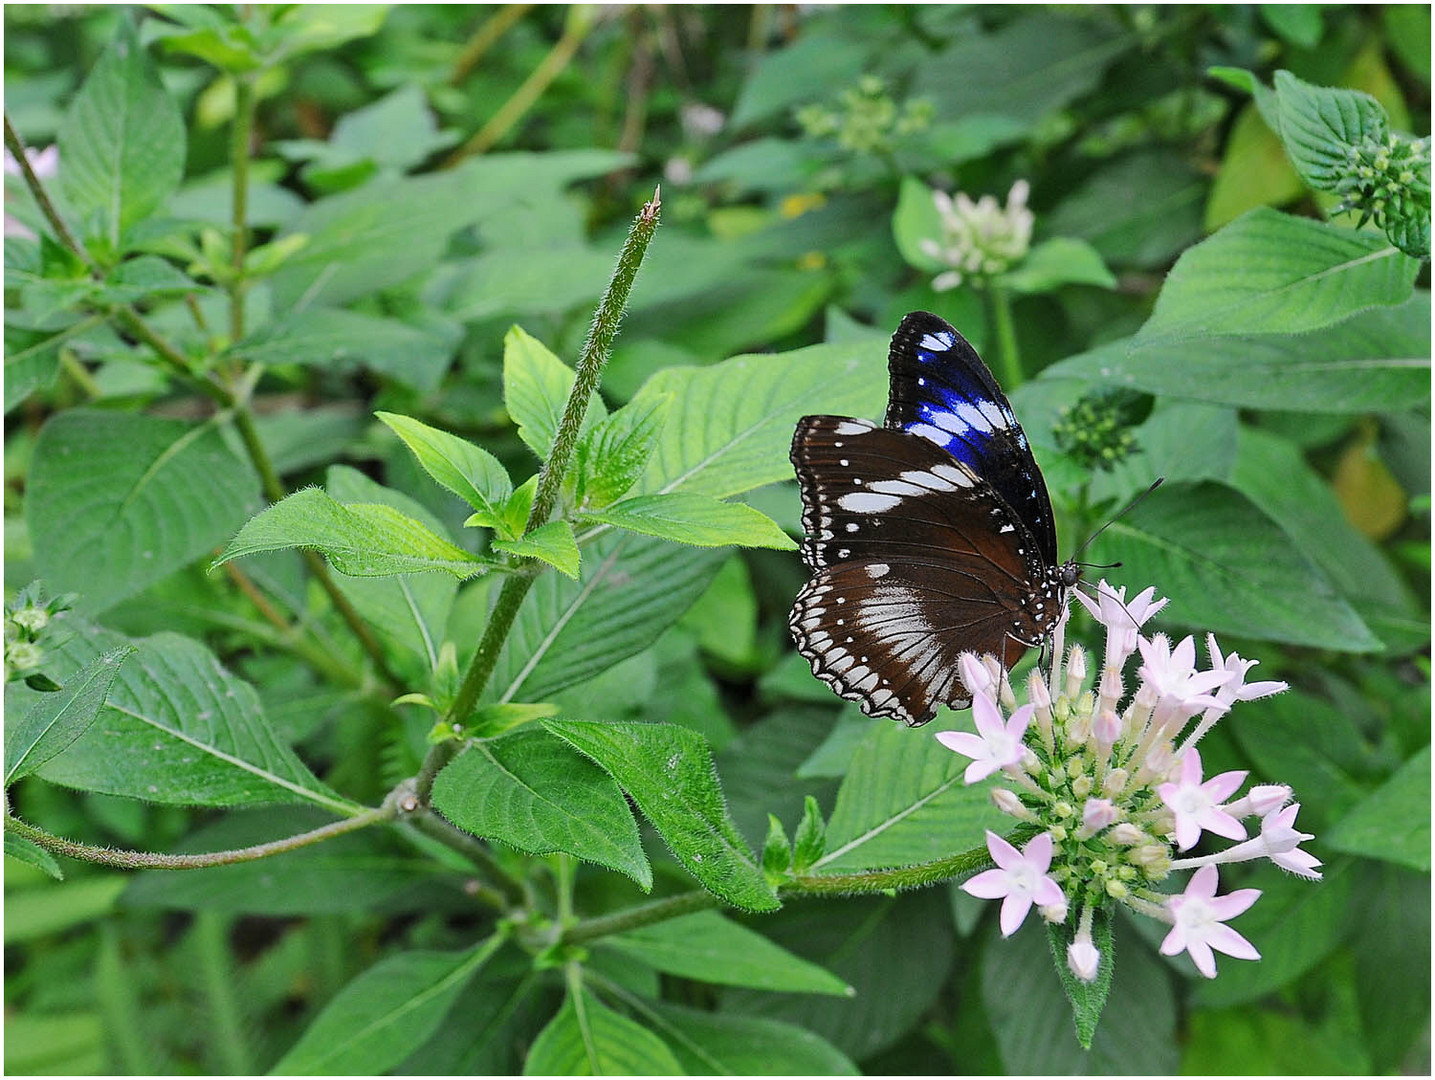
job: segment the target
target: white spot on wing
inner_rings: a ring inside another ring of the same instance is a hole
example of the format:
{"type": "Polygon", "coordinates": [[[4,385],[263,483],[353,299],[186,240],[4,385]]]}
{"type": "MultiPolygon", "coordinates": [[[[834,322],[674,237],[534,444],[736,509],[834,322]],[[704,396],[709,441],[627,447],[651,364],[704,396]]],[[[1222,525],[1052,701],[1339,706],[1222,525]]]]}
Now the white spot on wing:
{"type": "Polygon", "coordinates": [[[890,510],[902,501],[898,496],[890,494],[880,494],[872,492],[855,492],[844,495],[838,499],[838,505],[844,510],[855,513],[876,513],[890,510]]]}
{"type": "Polygon", "coordinates": [[[874,425],[865,421],[854,419],[847,419],[837,424],[834,430],[837,435],[857,435],[873,429],[874,425]]]}
{"type": "Polygon", "coordinates": [[[870,577],[874,579],[879,579],[887,574],[890,570],[890,566],[885,563],[872,563],[867,568],[867,572],[870,577]]]}

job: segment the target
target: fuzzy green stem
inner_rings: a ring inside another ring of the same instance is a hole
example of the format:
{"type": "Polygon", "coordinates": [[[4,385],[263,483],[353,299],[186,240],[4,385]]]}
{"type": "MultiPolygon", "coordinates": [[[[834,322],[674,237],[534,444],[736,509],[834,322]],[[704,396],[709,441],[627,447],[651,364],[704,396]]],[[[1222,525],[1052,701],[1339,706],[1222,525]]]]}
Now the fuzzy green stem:
{"type": "Polygon", "coordinates": [[[495,887],[508,907],[518,908],[524,905],[525,895],[522,886],[507,869],[503,867],[481,841],[451,824],[432,810],[421,808],[407,819],[415,828],[456,851],[472,862],[495,887]]]}
{"type": "Polygon", "coordinates": [[[1007,394],[1012,393],[1023,381],[1023,374],[1012,314],[1010,296],[1002,286],[992,282],[986,291],[989,312],[998,343],[998,361],[1001,373],[1001,384],[1007,394]]]}
{"type": "Polygon", "coordinates": [[[244,305],[246,288],[244,266],[248,245],[247,211],[249,178],[249,159],[256,108],[256,97],[252,80],[249,76],[238,76],[235,81],[236,89],[235,114],[231,134],[232,203],[231,258],[232,277],[228,286],[230,305],[230,340],[235,343],[242,339],[244,332],[244,305]]]}
{"type": "MultiPolygon", "coordinates": [[[[645,204],[630,228],[613,275],[599,304],[576,367],[574,382],[557,429],[550,454],[543,465],[525,531],[529,532],[547,522],[555,507],[576,446],[582,422],[592,395],[597,391],[634,280],[660,219],[660,191],[655,191],[652,200],[645,204]]],[[[463,723],[475,707],[494,670],[499,653],[510,632],[526,593],[535,578],[526,572],[505,579],[483,635],[447,715],[448,720],[463,723]]],[[[417,793],[421,803],[427,802],[434,778],[457,752],[457,745],[446,741],[430,749],[417,779],[417,793]]]]}
{"type": "Polygon", "coordinates": [[[702,890],[693,890],[607,915],[583,920],[566,929],[560,939],[562,944],[575,944],[593,940],[712,908],[721,906],[722,902],[714,895],[702,890]]]}
{"type": "Polygon", "coordinates": [[[4,115],[4,141],[20,169],[23,178],[42,213],[61,242],[81,259],[94,272],[95,264],[89,253],[69,229],[49,198],[44,186],[31,166],[26,150],[6,111],[4,115]]]}
{"type": "Polygon", "coordinates": [[[397,805],[387,805],[365,810],[352,816],[301,834],[244,848],[197,854],[168,854],[104,848],[63,839],[23,822],[6,812],[4,829],[54,853],[85,861],[126,869],[191,869],[234,864],[270,857],[327,840],[340,835],[392,820],[398,815],[397,805]]]}
{"type": "Polygon", "coordinates": [[[444,168],[454,167],[469,156],[484,153],[502,139],[532,106],[547,88],[570,63],[595,21],[594,13],[586,5],[573,5],[570,9],[562,36],[524,82],[478,131],[445,161],[444,168]]]}

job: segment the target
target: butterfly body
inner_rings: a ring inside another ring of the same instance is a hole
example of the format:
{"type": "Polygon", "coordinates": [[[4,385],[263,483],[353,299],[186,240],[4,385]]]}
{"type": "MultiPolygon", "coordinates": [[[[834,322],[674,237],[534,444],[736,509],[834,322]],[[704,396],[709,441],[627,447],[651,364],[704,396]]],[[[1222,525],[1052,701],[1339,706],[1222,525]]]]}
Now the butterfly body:
{"type": "Polygon", "coordinates": [[[916,311],[905,318],[894,336],[889,361],[891,388],[885,426],[839,416],[807,416],[798,423],[791,452],[803,497],[803,558],[814,576],[797,597],[789,623],[795,640],[817,676],[872,716],[889,716],[914,726],[931,720],[939,703],[963,708],[971,702],[955,662],[961,652],[993,653],[1007,665],[1048,636],[1081,572],[1074,563],[1058,564],[1050,500],[1027,441],[998,385],[966,340],[938,316],[916,311]]]}

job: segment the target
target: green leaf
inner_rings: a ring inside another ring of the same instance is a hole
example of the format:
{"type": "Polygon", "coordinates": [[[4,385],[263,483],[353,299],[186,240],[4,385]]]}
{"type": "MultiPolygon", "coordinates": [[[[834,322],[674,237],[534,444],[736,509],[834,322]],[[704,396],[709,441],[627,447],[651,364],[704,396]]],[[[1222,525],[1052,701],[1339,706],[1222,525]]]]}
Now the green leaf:
{"type": "MultiPolygon", "coordinates": [[[[1371,1075],[1377,1073],[1351,1012],[1353,1006],[1351,989],[1325,976],[1320,980],[1328,993],[1318,1023],[1303,1019],[1299,1013],[1243,1007],[1193,1011],[1181,1041],[1182,1053],[1179,1071],[1182,1075],[1224,1074],[1236,1061],[1245,1075],[1371,1075]],[[1344,999],[1336,1006],[1334,999],[1344,999]]],[[[1382,1029],[1378,1041],[1384,1043],[1387,1032],[1382,1029]]]]}
{"type": "Polygon", "coordinates": [[[1136,344],[1181,338],[1303,332],[1330,326],[1371,307],[1399,305],[1408,299],[1421,261],[1406,256],[1377,235],[1344,229],[1262,208],[1249,212],[1183,254],[1169,273],[1152,315],[1138,335],[1136,344]]]}
{"type": "MultiPolygon", "coordinates": [[[[539,459],[546,461],[575,378],[573,371],[540,342],[516,325],[506,334],[503,369],[504,405],[517,426],[520,437],[539,459]]],[[[595,394],[587,408],[582,429],[584,434],[606,415],[606,409],[595,394]]]]}
{"type": "Polygon", "coordinates": [[[94,613],[138,592],[223,543],[260,504],[253,470],[229,448],[214,421],[198,425],[128,413],[68,410],[52,418],[39,433],[27,485],[25,507],[31,536],[42,539],[35,550],[36,572],[55,590],[81,592],[81,608],[94,613]]]}
{"type": "MultiPolygon", "coordinates": [[[[986,828],[1001,829],[1003,818],[991,803],[988,784],[967,785],[961,778],[967,761],[938,743],[930,729],[914,729],[872,722],[839,791],[827,829],[826,854],[813,864],[814,871],[847,871],[914,864],[940,858],[981,846],[986,828]]],[[[967,715],[960,719],[961,727],[970,731],[971,718],[967,715]]]]}
{"type": "Polygon", "coordinates": [[[34,940],[57,934],[104,917],[112,911],[128,880],[125,875],[108,873],[90,876],[61,885],[44,885],[8,893],[5,898],[4,944],[34,940]]]}
{"type": "Polygon", "coordinates": [[[680,1075],[683,1070],[667,1045],[649,1030],[605,1006],[581,986],[576,994],[570,993],[560,1010],[534,1040],[525,1062],[524,1075],[550,1076],[637,1075],[680,1075]]]}
{"type": "Polygon", "coordinates": [[[131,18],[122,18],[115,38],[92,69],[68,109],[57,136],[61,161],[60,184],[76,220],[86,221],[94,214],[111,251],[120,251],[123,232],[158,209],[180,184],[186,153],[185,127],[179,109],[166,91],[138,38],[131,18]]]}
{"type": "Polygon", "coordinates": [[[460,265],[455,272],[456,281],[444,302],[448,316],[466,324],[503,316],[560,314],[599,298],[614,269],[612,253],[572,246],[545,249],[526,246],[491,250],[460,265]]]}
{"type": "Polygon", "coordinates": [[[819,806],[815,798],[809,795],[805,797],[804,812],[796,831],[793,843],[792,866],[795,873],[805,874],[826,850],[826,826],[819,806]]]}
{"type": "Polygon", "coordinates": [[[440,485],[462,498],[476,510],[494,515],[513,493],[512,483],[502,464],[488,452],[463,439],[408,417],[380,411],[374,414],[402,439],[428,474],[440,485]]]}
{"type": "Polygon", "coordinates": [[[663,837],[683,867],[713,894],[734,906],[751,911],[775,910],[780,905],[730,818],[706,742],[696,732],[666,724],[608,723],[550,720],[544,725],[602,766],[634,800],[663,837]]]}
{"type": "Polygon", "coordinates": [[[1356,920],[1348,947],[1355,957],[1355,978],[1362,1029],[1374,1060],[1374,1071],[1394,1069],[1423,1035],[1431,1010],[1430,958],[1431,952],[1431,895],[1429,874],[1404,870],[1388,862],[1363,866],[1352,902],[1362,916],[1356,920]]]}
{"type": "Polygon", "coordinates": [[[919,66],[910,93],[932,99],[944,121],[975,114],[1009,117],[1029,127],[1097,85],[1105,69],[1135,41],[1101,23],[1029,8],[994,32],[957,34],[952,44],[919,66]]]}
{"type": "Polygon", "coordinates": [[[780,947],[762,935],[715,912],[705,911],[636,929],[603,940],[603,946],[618,949],[663,972],[714,984],[751,987],[766,990],[850,997],[856,992],[838,977],[780,947]]]}
{"type": "Polygon", "coordinates": [[[216,560],[214,566],[254,553],[295,548],[313,548],[324,554],[339,572],[355,576],[386,576],[441,569],[461,579],[485,572],[490,564],[443,539],[423,524],[387,505],[358,503],[343,505],[318,488],[306,488],[269,507],[248,521],[216,560]]]}
{"type": "Polygon", "coordinates": [[[672,401],[669,396],[650,396],[624,406],[595,427],[579,449],[585,461],[582,492],[583,505],[601,508],[622,497],[641,478],[656,447],[656,443],[665,423],[672,401]]]}
{"type": "Polygon", "coordinates": [[[1430,401],[1430,301],[1428,292],[1417,292],[1406,304],[1366,312],[1315,335],[1246,336],[1222,340],[1220,349],[1202,340],[1144,342],[1140,337],[1111,343],[1056,364],[1042,372],[1042,379],[1082,378],[1157,394],[1244,408],[1337,413],[1403,410],[1430,401]]]}
{"type": "Polygon", "coordinates": [[[1122,563],[1122,569],[1110,579],[1140,588],[1155,582],[1162,593],[1180,599],[1162,617],[1183,625],[1259,639],[1353,652],[1368,652],[1382,647],[1359,618],[1271,520],[1239,493],[1214,483],[1169,485],[1109,527],[1091,548],[1093,561],[1122,563]]]}
{"type": "Polygon", "coordinates": [[[1305,194],[1306,187],[1290,162],[1283,145],[1255,103],[1248,103],[1239,113],[1228,137],[1220,168],[1211,186],[1203,217],[1205,228],[1212,232],[1257,206],[1282,206],[1305,194]]]}
{"type": "Polygon", "coordinates": [[[1287,42],[1305,49],[1314,48],[1319,42],[1323,32],[1323,24],[1320,5],[1295,3],[1289,4],[1268,3],[1259,5],[1261,19],[1287,42]]]}
{"type": "Polygon", "coordinates": [[[893,237],[904,260],[912,267],[932,274],[948,268],[944,262],[923,250],[923,241],[940,242],[943,235],[942,219],[930,188],[918,178],[909,175],[902,178],[897,206],[892,217],[893,237]]]}
{"type": "Polygon", "coordinates": [[[672,541],[707,547],[737,545],[796,550],[796,545],[771,518],[746,505],[726,502],[693,492],[672,492],[634,496],[598,511],[586,511],[583,518],[672,541]]]}
{"type": "Polygon", "coordinates": [[[36,769],[65,750],[88,729],[99,713],[121,664],[135,650],[126,644],[97,658],[80,671],[66,679],[63,689],[59,692],[42,694],[15,726],[8,726],[5,735],[5,787],[36,769]]]}
{"type": "MultiPolygon", "coordinates": [[[[459,585],[452,575],[422,572],[383,578],[361,578],[338,575],[334,583],[354,605],[364,620],[393,642],[419,658],[431,671],[436,665],[447,622],[459,585]]],[[[342,504],[365,503],[387,504],[440,534],[444,527],[426,508],[402,493],[380,485],[356,469],[337,464],[326,471],[326,487],[329,495],[342,504]]]]}
{"type": "Polygon", "coordinates": [[[774,814],[768,813],[768,832],[761,849],[760,863],[767,879],[777,888],[788,875],[792,862],[792,849],[781,820],[774,814]]]}
{"type": "MultiPolygon", "coordinates": [[[[1273,867],[1266,868],[1246,882],[1262,889],[1261,900],[1239,919],[1234,928],[1260,950],[1260,962],[1219,961],[1217,980],[1200,979],[1192,999],[1208,1007],[1252,1003],[1292,983],[1340,946],[1354,914],[1352,902],[1355,871],[1348,861],[1323,867],[1324,878],[1318,883],[1281,873],[1273,867]]],[[[1194,965],[1184,956],[1174,963],[1181,970],[1194,973],[1194,965]]]]}
{"type": "Polygon", "coordinates": [[[494,540],[491,545],[494,550],[506,552],[516,555],[536,558],[548,563],[572,579],[578,580],[580,564],[580,554],[572,527],[568,522],[559,520],[549,522],[515,540],[494,540]]]}
{"type": "Polygon", "coordinates": [[[286,262],[270,281],[276,308],[283,313],[303,307],[331,307],[429,272],[443,259],[452,232],[514,212],[518,205],[558,194],[568,184],[583,177],[603,174],[631,161],[630,156],[606,151],[580,150],[563,152],[492,154],[470,159],[456,169],[413,177],[380,177],[348,192],[317,200],[287,224],[281,236],[304,233],[311,238],[307,246],[286,262]]]}
{"type": "MultiPolygon", "coordinates": [[[[397,913],[444,909],[460,897],[464,877],[406,842],[396,830],[365,829],[261,860],[175,872],[167,870],[146,871],[133,876],[123,899],[126,907],[280,917],[309,917],[361,912],[397,913]]],[[[190,833],[175,849],[182,852],[213,852],[266,843],[331,823],[334,817],[303,807],[285,806],[231,813],[190,833]]]]}
{"type": "Polygon", "coordinates": [[[64,876],[57,862],[50,853],[33,842],[7,831],[4,835],[4,850],[6,855],[24,864],[36,867],[57,881],[62,880],[64,876]]]}
{"type": "Polygon", "coordinates": [[[790,448],[795,423],[805,414],[880,415],[887,394],[885,348],[880,342],[868,341],[837,345],[818,345],[781,354],[741,356],[703,368],[668,368],[652,376],[638,395],[672,394],[675,402],[640,490],[648,493],[681,490],[724,498],[791,477],[790,448]]]}
{"type": "Polygon", "coordinates": [[[484,699],[499,702],[549,699],[557,691],[590,678],[648,647],[683,614],[709,583],[726,553],[671,545],[657,540],[622,535],[601,538],[587,549],[577,582],[558,575],[542,574],[530,589],[501,653],[484,699]]]}
{"type": "Polygon", "coordinates": [[[1388,625],[1392,635],[1398,635],[1400,624],[1423,622],[1409,589],[1376,545],[1347,521],[1333,490],[1306,462],[1296,446],[1263,430],[1241,427],[1237,435],[1238,456],[1229,482],[1281,527],[1305,557],[1317,566],[1370,627],[1386,639],[1388,625]]]}
{"type": "Polygon", "coordinates": [[[1428,744],[1320,838],[1322,844],[1352,854],[1392,862],[1426,872],[1431,869],[1430,824],[1430,775],[1431,751],[1428,744]]]}
{"type": "Polygon", "coordinates": [[[764,932],[780,945],[834,973],[858,991],[847,999],[733,988],[722,993],[723,1010],[797,1024],[821,1037],[858,1062],[909,1039],[938,1001],[953,967],[953,939],[950,916],[939,890],[923,890],[895,897],[852,897],[840,903],[795,903],[763,921],[764,932]]]}
{"type": "MultiPolygon", "coordinates": [[[[53,674],[65,681],[104,654],[133,644],[137,654],[120,668],[99,717],[66,751],[40,767],[38,775],[55,784],[173,805],[229,806],[270,802],[308,802],[347,814],[353,805],[330,792],[268,726],[254,688],[229,673],[203,644],[166,632],[132,642],[110,631],[79,624],[76,635],[46,654],[54,660],[53,674]]],[[[7,710],[27,708],[37,695],[13,686],[7,690],[7,710]]]]}
{"type": "Polygon", "coordinates": [[[1389,132],[1385,111],[1373,97],[1360,91],[1314,86],[1281,69],[1275,73],[1274,83],[1279,105],[1280,125],[1279,131],[1289,157],[1303,179],[1317,190],[1335,190],[1337,183],[1351,169],[1347,151],[1368,139],[1383,143],[1389,132]]]}
{"type": "Polygon", "coordinates": [[[135,303],[151,299],[174,298],[193,293],[202,295],[208,290],[182,272],[165,259],[152,255],[143,255],[121,263],[106,275],[103,287],[97,295],[102,303],[135,303]]]}
{"type": "Polygon", "coordinates": [[[740,130],[756,121],[780,112],[793,105],[820,95],[828,88],[848,85],[863,72],[867,49],[862,43],[844,40],[815,26],[787,47],[762,55],[743,84],[732,113],[731,125],[734,130],[740,130]]]}
{"type": "Polygon", "coordinates": [[[466,733],[475,738],[493,738],[523,724],[556,715],[560,712],[557,706],[543,703],[521,704],[483,705],[476,707],[466,722],[466,733]]]}
{"type": "Polygon", "coordinates": [[[1070,237],[1056,237],[1034,246],[1014,269],[1002,275],[1000,279],[1002,285],[1018,293],[1033,294],[1053,291],[1065,285],[1088,285],[1111,289],[1116,287],[1117,281],[1105,265],[1100,254],[1085,241],[1070,237]]]}
{"type": "Polygon", "coordinates": [[[336,369],[359,363],[423,394],[436,391],[459,343],[459,326],[439,319],[419,326],[347,310],[306,306],[262,327],[232,347],[230,354],[258,364],[299,363],[322,369],[336,369]]]}
{"type": "Polygon", "coordinates": [[[533,854],[563,853],[625,873],[646,890],[651,888],[652,876],[630,808],[618,786],[605,772],[557,738],[533,727],[472,745],[438,775],[433,791],[434,806],[456,825],[477,836],[498,841],[533,854]]]}
{"type": "Polygon", "coordinates": [[[465,985],[505,940],[496,934],[475,948],[457,953],[414,951],[387,956],[344,987],[271,1071],[277,1074],[381,1074],[401,1062],[435,1032],[465,985]]]}
{"type": "Polygon", "coordinates": [[[1206,180],[1176,152],[1168,150],[1136,151],[1102,167],[1073,191],[1043,221],[1043,228],[1050,235],[1075,237],[1086,241],[1110,264],[1145,268],[1162,267],[1201,235],[1201,208],[1206,190],[1206,180]],[[1141,198],[1131,198],[1132,191],[1141,191],[1141,198]]]}
{"type": "MultiPolygon", "coordinates": [[[[1178,1041],[1176,1035],[1176,1001],[1167,969],[1123,927],[1122,942],[1104,1015],[1088,1051],[1074,1037],[1071,1008],[1052,969],[1052,958],[1041,927],[1028,924],[1007,940],[990,933],[982,948],[981,999],[1005,1069],[1013,1074],[1062,1075],[1139,1073],[1170,1076],[1178,1072],[1178,1041]]],[[[1222,963],[1221,978],[1225,978],[1234,963],[1222,963]]]]}
{"type": "Polygon", "coordinates": [[[1093,915],[1091,930],[1092,943],[1101,955],[1095,980],[1089,983],[1079,979],[1071,969],[1066,953],[1075,940],[1077,916],[1075,912],[1063,923],[1045,925],[1055,970],[1073,1010],[1078,1040],[1084,1049],[1090,1050],[1110,989],[1114,972],[1115,953],[1112,931],[1112,912],[1110,908],[1098,908],[1093,915]]]}
{"type": "Polygon", "coordinates": [[[860,1075],[859,1070],[847,1057],[825,1040],[801,1027],[773,1019],[722,1012],[715,1013],[665,1004],[656,1006],[646,1015],[690,1075],[860,1075]]]}

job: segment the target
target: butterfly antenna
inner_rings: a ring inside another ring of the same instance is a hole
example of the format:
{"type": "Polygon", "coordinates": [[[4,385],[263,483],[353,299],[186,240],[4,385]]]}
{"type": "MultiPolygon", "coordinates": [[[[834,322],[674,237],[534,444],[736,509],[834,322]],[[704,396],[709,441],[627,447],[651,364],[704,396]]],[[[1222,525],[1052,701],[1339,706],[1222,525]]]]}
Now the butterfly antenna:
{"type": "MultiPolygon", "coordinates": [[[[1073,560],[1080,556],[1104,531],[1131,511],[1156,490],[1164,481],[1164,477],[1158,477],[1150,486],[1105,523],[1083,543],[1073,556],[1073,560]]],[[[1112,566],[1120,566],[1119,563],[1112,566]]]]}

